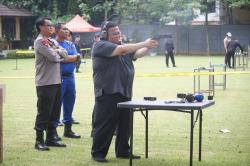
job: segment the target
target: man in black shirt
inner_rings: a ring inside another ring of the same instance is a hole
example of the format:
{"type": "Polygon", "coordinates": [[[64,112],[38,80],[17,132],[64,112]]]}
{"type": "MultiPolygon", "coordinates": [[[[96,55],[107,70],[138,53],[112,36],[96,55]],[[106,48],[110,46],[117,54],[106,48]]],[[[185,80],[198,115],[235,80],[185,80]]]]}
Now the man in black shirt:
{"type": "Polygon", "coordinates": [[[228,43],[227,47],[226,62],[226,66],[227,64],[229,68],[234,67],[232,68],[236,67],[233,65],[235,65],[235,61],[234,57],[236,48],[239,47],[243,53],[243,49],[242,47],[237,40],[232,40],[228,43]],[[233,60],[232,66],[231,63],[231,57],[233,60]]]}
{"type": "MultiPolygon", "coordinates": [[[[115,130],[117,130],[115,145],[116,158],[129,158],[129,146],[128,142],[130,135],[129,124],[130,120],[129,111],[125,111],[117,107],[117,103],[131,100],[132,94],[132,88],[134,76],[134,71],[133,60],[144,56],[148,51],[150,49],[157,46],[157,41],[150,39],[148,39],[143,42],[132,44],[121,44],[121,33],[118,26],[111,22],[106,22],[102,28],[101,40],[94,45],[92,54],[93,64],[94,90],[95,92],[95,102],[93,114],[94,116],[93,121],[93,143],[91,152],[93,160],[100,162],[107,162],[106,157],[115,130]]],[[[139,160],[140,156],[133,156],[139,160]]]]}
{"type": "Polygon", "coordinates": [[[172,39],[172,35],[167,35],[167,39],[165,45],[165,50],[166,62],[166,66],[169,67],[169,56],[171,59],[173,67],[176,67],[175,63],[174,54],[174,44],[172,39]]]}

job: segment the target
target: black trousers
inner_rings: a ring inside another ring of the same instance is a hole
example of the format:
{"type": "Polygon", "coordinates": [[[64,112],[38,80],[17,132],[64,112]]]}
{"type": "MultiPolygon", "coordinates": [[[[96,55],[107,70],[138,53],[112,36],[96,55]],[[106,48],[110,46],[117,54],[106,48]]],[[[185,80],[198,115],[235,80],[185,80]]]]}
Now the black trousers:
{"type": "Polygon", "coordinates": [[[231,68],[232,66],[234,69],[235,65],[234,67],[235,61],[234,56],[235,52],[233,51],[228,51],[225,58],[225,65],[226,65],[231,68]],[[231,66],[231,58],[233,61],[231,66]]]}
{"type": "Polygon", "coordinates": [[[56,128],[57,124],[56,125],[57,118],[58,120],[60,116],[61,104],[61,84],[57,84],[55,85],[38,86],[36,87],[37,95],[37,99],[38,97],[37,104],[37,114],[35,124],[35,130],[40,131],[48,130],[52,130],[56,128]]]}
{"type": "Polygon", "coordinates": [[[130,100],[129,99],[119,94],[113,94],[109,95],[104,93],[103,96],[95,98],[95,101],[93,123],[93,142],[92,149],[91,153],[93,157],[101,157],[105,158],[108,152],[112,139],[115,130],[117,129],[117,133],[115,143],[115,148],[116,156],[124,156],[129,154],[129,145],[128,143],[130,135],[130,114],[128,110],[117,108],[117,103],[122,102],[130,100]]]}
{"type": "Polygon", "coordinates": [[[172,64],[174,67],[175,65],[175,61],[173,51],[169,51],[167,52],[169,53],[165,54],[166,58],[166,65],[169,66],[169,56],[171,58],[172,64]]]}

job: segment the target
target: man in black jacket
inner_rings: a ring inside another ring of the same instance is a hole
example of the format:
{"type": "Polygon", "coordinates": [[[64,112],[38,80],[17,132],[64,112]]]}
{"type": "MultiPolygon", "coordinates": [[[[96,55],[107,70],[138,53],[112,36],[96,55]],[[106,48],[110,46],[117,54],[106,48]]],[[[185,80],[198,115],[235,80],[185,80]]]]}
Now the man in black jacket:
{"type": "Polygon", "coordinates": [[[232,40],[228,43],[227,47],[226,62],[225,64],[228,65],[229,68],[233,67],[234,69],[235,61],[234,56],[236,48],[238,47],[242,50],[240,51],[243,52],[243,48],[242,47],[237,40],[232,40]],[[231,63],[231,57],[233,60],[232,66],[231,63]]]}
{"type": "Polygon", "coordinates": [[[165,45],[165,50],[166,62],[166,66],[169,67],[169,56],[171,59],[173,67],[176,67],[175,63],[174,54],[174,46],[172,38],[172,35],[168,35],[167,38],[165,45]]]}

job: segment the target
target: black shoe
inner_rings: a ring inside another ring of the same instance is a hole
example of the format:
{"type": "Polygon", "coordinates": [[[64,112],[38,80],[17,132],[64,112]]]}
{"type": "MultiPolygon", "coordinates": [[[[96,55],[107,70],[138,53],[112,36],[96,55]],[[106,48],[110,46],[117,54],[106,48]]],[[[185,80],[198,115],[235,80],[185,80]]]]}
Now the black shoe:
{"type": "Polygon", "coordinates": [[[73,126],[70,124],[65,124],[64,132],[64,136],[70,138],[81,138],[81,137],[78,133],[74,133],[71,128],[73,126]]]}
{"type": "Polygon", "coordinates": [[[79,124],[81,123],[73,119],[72,122],[72,124],[79,124]]]}
{"type": "Polygon", "coordinates": [[[40,151],[48,151],[49,150],[48,146],[45,145],[44,142],[36,141],[35,144],[35,149],[39,150],[40,151]]]}
{"type": "Polygon", "coordinates": [[[48,146],[57,147],[66,147],[66,144],[61,143],[60,141],[54,141],[56,140],[52,141],[46,141],[46,145],[48,146]]]}
{"type": "Polygon", "coordinates": [[[56,129],[50,129],[48,130],[47,131],[47,140],[60,141],[62,141],[61,137],[59,137],[59,136],[56,129]]]}
{"type": "Polygon", "coordinates": [[[53,134],[53,140],[58,141],[62,141],[62,138],[58,136],[57,132],[54,136],[53,134]]]}
{"type": "MultiPolygon", "coordinates": [[[[129,159],[130,158],[129,155],[125,155],[123,156],[117,156],[117,158],[125,159],[129,159]]],[[[140,159],[141,157],[137,155],[132,155],[132,159],[140,159]]]]}
{"type": "Polygon", "coordinates": [[[92,159],[97,162],[100,162],[104,163],[108,162],[105,158],[101,157],[93,157],[92,155],[92,159]]]}
{"type": "Polygon", "coordinates": [[[53,138],[57,141],[62,141],[62,138],[57,135],[53,138]]]}
{"type": "Polygon", "coordinates": [[[81,137],[78,133],[70,132],[66,132],[68,133],[64,133],[64,137],[71,138],[81,138],[81,137]]]}
{"type": "Polygon", "coordinates": [[[175,64],[173,67],[177,67],[175,64]]]}
{"type": "Polygon", "coordinates": [[[58,141],[62,141],[62,140],[61,136],[60,138],[56,130],[55,129],[52,137],[53,137],[53,140],[58,141]]]}

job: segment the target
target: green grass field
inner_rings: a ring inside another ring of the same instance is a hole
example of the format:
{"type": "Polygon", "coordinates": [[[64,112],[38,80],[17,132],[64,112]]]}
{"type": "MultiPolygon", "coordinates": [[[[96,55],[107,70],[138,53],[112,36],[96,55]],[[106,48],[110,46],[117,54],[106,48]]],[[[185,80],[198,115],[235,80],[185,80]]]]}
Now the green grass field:
{"type": "MultiPolygon", "coordinates": [[[[74,131],[79,132],[83,137],[77,140],[62,137],[63,142],[67,144],[67,148],[52,148],[47,152],[39,152],[34,149],[35,131],[33,130],[36,112],[36,96],[34,80],[34,59],[18,59],[18,70],[16,70],[16,60],[0,60],[0,84],[6,84],[6,99],[4,104],[3,117],[4,151],[4,166],[96,166],[101,164],[92,161],[90,153],[92,142],[90,135],[91,127],[91,118],[94,101],[91,59],[86,59],[86,64],[81,67],[82,73],[76,74],[76,81],[77,95],[74,113],[74,118],[81,122],[81,124],[73,126],[74,131]]],[[[250,92],[250,74],[227,75],[227,88],[224,92],[221,87],[217,87],[215,93],[215,105],[209,108],[204,110],[203,127],[203,145],[202,162],[198,162],[198,130],[196,125],[194,140],[194,166],[250,166],[250,104],[249,100],[250,92]],[[228,129],[232,132],[223,134],[218,131],[221,129],[228,129]]],[[[144,120],[140,113],[135,113],[134,124],[134,153],[142,156],[142,160],[137,160],[133,162],[134,165],[147,166],[185,166],[189,165],[189,148],[190,118],[189,114],[184,114],[176,112],[172,112],[155,111],[149,113],[149,159],[144,159],[144,120]]],[[[135,77],[133,99],[140,99],[144,96],[155,96],[159,99],[167,100],[175,98],[178,92],[193,92],[193,76],[174,76],[170,77],[135,77]]],[[[135,62],[136,74],[179,72],[192,72],[194,68],[201,66],[208,67],[208,57],[194,56],[176,56],[176,62],[177,68],[165,68],[165,56],[157,56],[153,57],[146,57],[135,62]]],[[[115,166],[125,166],[129,165],[128,160],[120,159],[115,159],[114,146],[114,141],[113,141],[107,157],[109,161],[106,165],[115,166]]],[[[216,56],[211,58],[212,63],[217,64],[223,63],[223,57],[216,56]]],[[[208,76],[202,76],[203,83],[202,87],[207,88],[208,76]]],[[[62,135],[63,131],[63,127],[58,127],[59,134],[62,135]]],[[[216,80],[220,81],[221,76],[216,76],[216,80]]],[[[217,71],[222,71],[218,67],[217,71]]]]}

